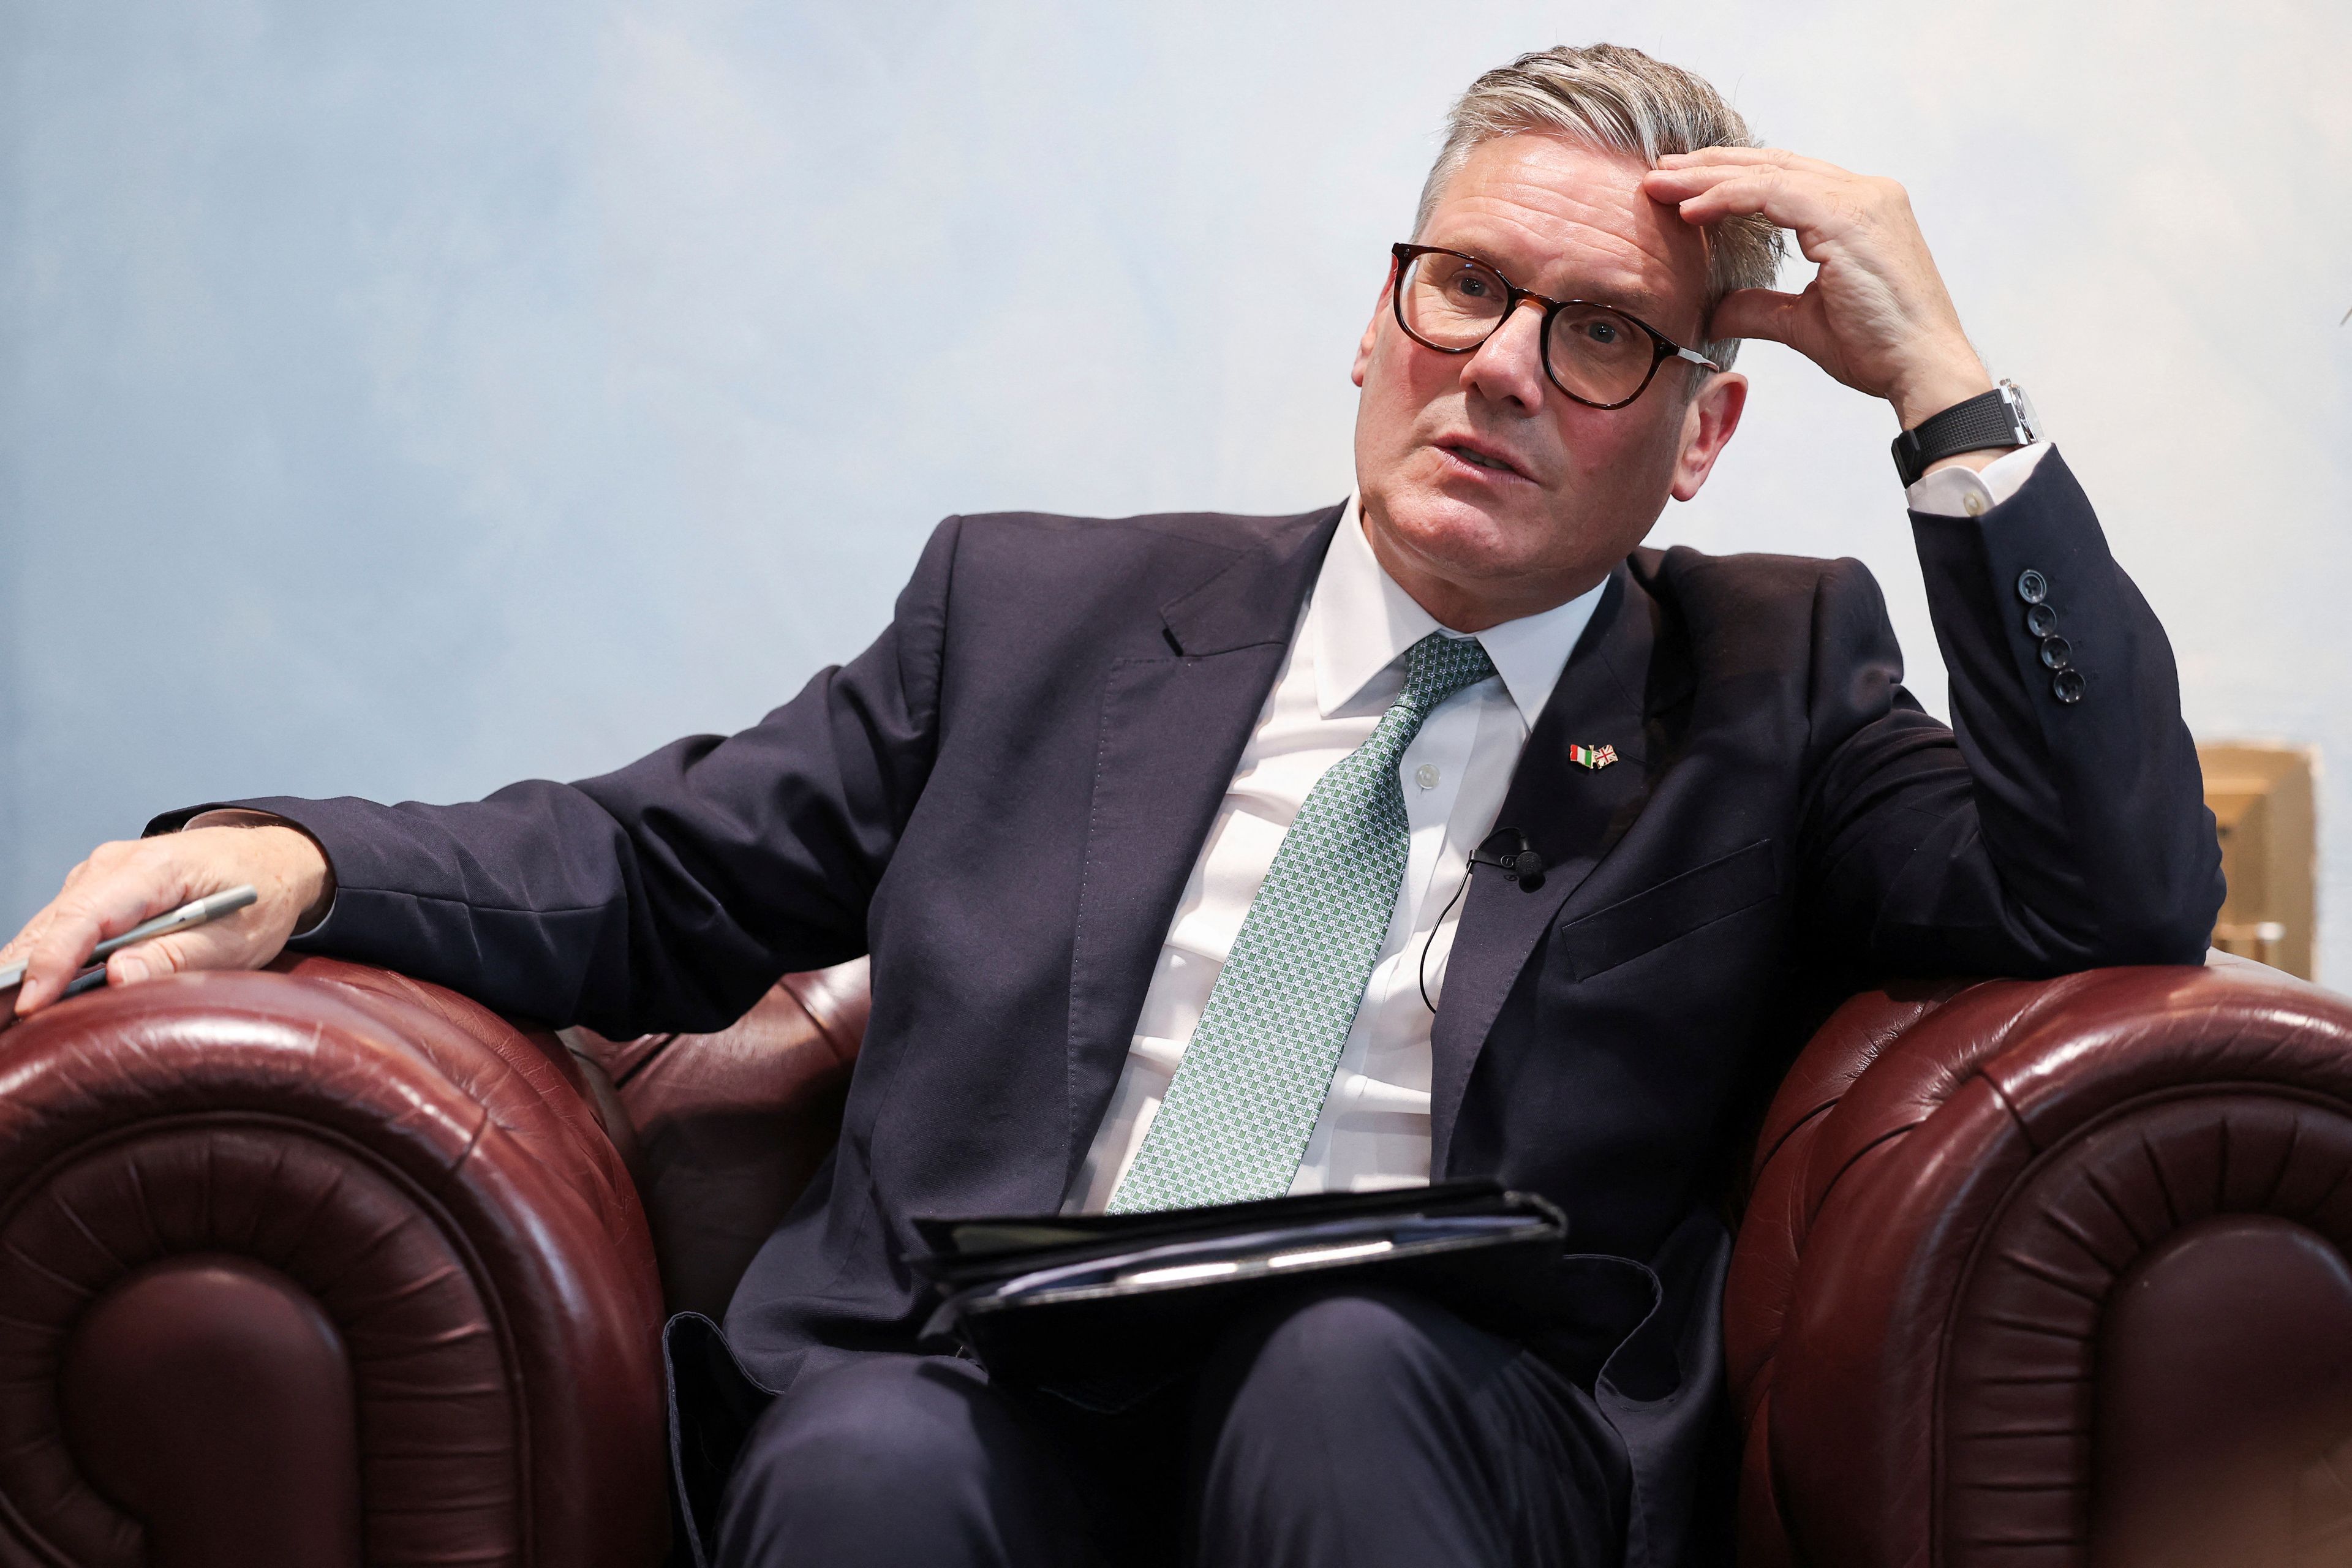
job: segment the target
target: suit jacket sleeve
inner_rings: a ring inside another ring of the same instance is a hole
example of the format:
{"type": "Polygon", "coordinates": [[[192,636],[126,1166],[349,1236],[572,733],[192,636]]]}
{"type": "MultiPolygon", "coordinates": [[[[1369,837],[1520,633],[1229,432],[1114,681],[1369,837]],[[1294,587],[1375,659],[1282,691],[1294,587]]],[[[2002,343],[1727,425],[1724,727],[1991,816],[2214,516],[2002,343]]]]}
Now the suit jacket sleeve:
{"type": "MultiPolygon", "coordinates": [[[[333,866],[338,889],[329,917],[292,945],[381,964],[447,985],[505,1012],[628,1037],[652,1030],[715,1030],[738,1017],[783,972],[845,961],[866,951],[866,909],[929,773],[937,738],[942,646],[958,519],[935,531],[883,635],[852,663],[821,671],[796,698],[740,734],[686,738],[614,773],[569,784],[530,780],[460,805],[266,798],[230,803],[281,815],[316,837],[333,866]]],[[[170,831],[207,805],[159,816],[148,831],[170,831]]]]}
{"type": "Polygon", "coordinates": [[[1825,948],[1885,971],[2045,974],[2110,963],[2200,962],[2222,895],[2219,846],[2193,745],[2181,718],[2175,663],[2163,627],[2112,555],[2086,496],[2053,451],[2013,498],[1976,519],[1911,514],[1937,636],[1950,677],[1951,730],[1931,720],[1900,687],[1901,659],[1876,585],[1857,562],[1835,563],[1815,598],[1808,785],[1800,852],[1811,933],[1825,948]],[[2085,686],[2078,701],[2061,701],[2018,584],[2030,569],[2047,583],[2046,602],[2085,686]]]}

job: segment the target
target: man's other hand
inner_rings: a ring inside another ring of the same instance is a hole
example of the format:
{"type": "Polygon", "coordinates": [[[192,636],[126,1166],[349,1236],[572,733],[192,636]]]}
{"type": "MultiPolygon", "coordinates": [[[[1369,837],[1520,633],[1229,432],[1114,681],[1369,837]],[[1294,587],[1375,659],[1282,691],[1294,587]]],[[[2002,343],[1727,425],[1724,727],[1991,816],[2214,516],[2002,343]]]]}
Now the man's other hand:
{"type": "Polygon", "coordinates": [[[0,967],[25,959],[28,969],[14,1002],[15,1016],[26,1016],[57,999],[100,942],[196,899],[249,883],[258,891],[257,902],[222,920],[119,950],[107,961],[108,983],[118,986],[186,970],[259,967],[276,956],[295,931],[316,922],[332,899],[331,876],[327,859],[313,839],[289,826],[207,826],[137,840],[103,844],[68,875],[59,894],[0,951],[0,967]]]}
{"type": "Polygon", "coordinates": [[[1662,157],[1643,181],[1651,199],[1676,206],[1685,220],[1705,227],[1736,216],[1759,214],[1794,232],[1799,248],[1820,270],[1801,294],[1747,289],[1725,296],[1706,328],[1707,336],[1766,339],[1791,346],[1851,387],[1891,402],[1905,429],[1947,408],[1991,389],[1991,381],[1969,343],[1901,185],[1891,179],[1864,176],[1780,149],[1717,148],[1662,157]]]}

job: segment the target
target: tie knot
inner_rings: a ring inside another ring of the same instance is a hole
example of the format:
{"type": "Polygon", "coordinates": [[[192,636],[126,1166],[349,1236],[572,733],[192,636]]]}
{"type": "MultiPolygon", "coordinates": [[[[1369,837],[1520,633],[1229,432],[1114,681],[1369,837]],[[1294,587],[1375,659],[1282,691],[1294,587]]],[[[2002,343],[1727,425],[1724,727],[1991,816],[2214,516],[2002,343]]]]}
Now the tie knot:
{"type": "Polygon", "coordinates": [[[1398,700],[1424,717],[1454,694],[1496,673],[1484,647],[1476,637],[1455,637],[1433,631],[1409,648],[1405,688],[1398,700]]]}

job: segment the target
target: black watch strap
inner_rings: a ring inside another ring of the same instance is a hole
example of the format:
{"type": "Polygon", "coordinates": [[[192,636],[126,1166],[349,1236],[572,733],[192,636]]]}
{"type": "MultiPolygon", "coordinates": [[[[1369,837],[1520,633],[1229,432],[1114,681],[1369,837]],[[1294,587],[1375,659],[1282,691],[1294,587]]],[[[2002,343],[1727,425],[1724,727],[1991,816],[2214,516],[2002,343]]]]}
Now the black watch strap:
{"type": "Polygon", "coordinates": [[[2004,381],[1993,390],[1964,401],[1933,416],[1895,438],[1892,450],[1897,471],[1906,488],[1917,482],[1928,467],[1943,458],[1964,452],[2023,446],[2040,438],[2039,424],[2030,401],[2012,382],[2004,381]]]}

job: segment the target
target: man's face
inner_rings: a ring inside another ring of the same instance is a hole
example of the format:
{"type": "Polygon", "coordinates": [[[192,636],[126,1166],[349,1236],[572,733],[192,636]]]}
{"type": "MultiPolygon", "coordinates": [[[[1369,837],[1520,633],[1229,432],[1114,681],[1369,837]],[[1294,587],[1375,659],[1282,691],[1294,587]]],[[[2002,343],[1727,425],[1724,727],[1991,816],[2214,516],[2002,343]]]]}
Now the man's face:
{"type": "MultiPolygon", "coordinates": [[[[1443,623],[1470,631],[1561,604],[1596,584],[1649,530],[1669,497],[1695,496],[1740,415],[1746,381],[1737,374],[1710,375],[1696,398],[1686,396],[1698,367],[1670,359],[1633,405],[1608,412],[1574,402],[1546,377],[1540,357],[1541,308],[1524,303],[1474,353],[1449,355],[1417,343],[1400,328],[1384,288],[1354,363],[1353,377],[1361,391],[1354,448],[1367,534],[1384,568],[1443,623]]],[[[1464,252],[1488,262],[1515,285],[1556,299],[1578,299],[1615,306],[1687,347],[1698,342],[1706,296],[1706,257],[1702,234],[1642,193],[1640,162],[1551,135],[1518,133],[1480,144],[1445,186],[1418,242],[1464,252]]]]}

